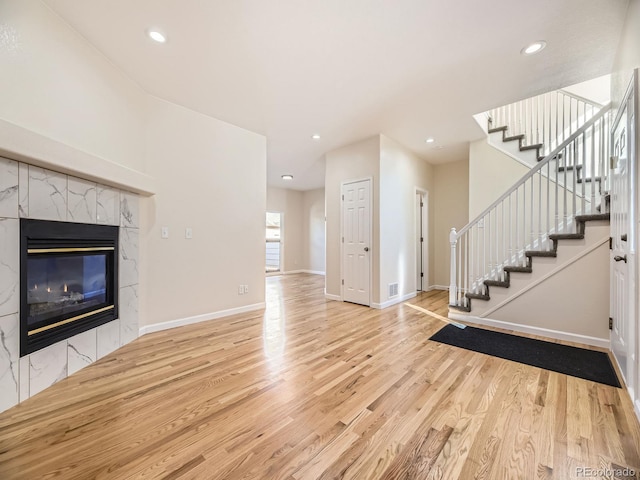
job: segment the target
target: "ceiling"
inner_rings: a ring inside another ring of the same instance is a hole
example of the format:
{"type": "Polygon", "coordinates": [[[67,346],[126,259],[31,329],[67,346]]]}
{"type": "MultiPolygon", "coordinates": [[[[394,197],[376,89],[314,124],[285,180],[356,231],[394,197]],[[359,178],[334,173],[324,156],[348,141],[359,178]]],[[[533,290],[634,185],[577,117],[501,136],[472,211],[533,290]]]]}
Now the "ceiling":
{"type": "Polygon", "coordinates": [[[268,0],[42,0],[148,93],[266,136],[268,148],[268,185],[305,190],[324,185],[324,153],[379,133],[390,136],[427,161],[437,163],[468,158],[468,142],[482,135],[471,115],[499,105],[610,73],[627,9],[626,0],[268,0]],[[534,40],[545,40],[548,46],[538,54],[524,57],[519,51],[534,40]],[[166,44],[153,43],[144,33],[153,26],[167,34],[166,44]],[[287,172],[294,175],[294,181],[286,182],[279,177],[287,172]],[[321,134],[321,140],[312,140],[312,134],[321,134]],[[427,137],[435,138],[433,145],[425,142],[427,137]]]}

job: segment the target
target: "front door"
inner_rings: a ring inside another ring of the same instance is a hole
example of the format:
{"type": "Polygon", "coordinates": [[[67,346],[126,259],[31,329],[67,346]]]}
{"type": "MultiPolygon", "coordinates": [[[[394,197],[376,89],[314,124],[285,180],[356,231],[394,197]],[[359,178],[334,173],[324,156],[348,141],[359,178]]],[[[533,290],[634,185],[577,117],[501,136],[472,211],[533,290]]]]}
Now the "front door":
{"type": "Polygon", "coordinates": [[[635,132],[634,89],[630,87],[612,125],[611,216],[612,258],[611,277],[611,314],[612,320],[611,339],[611,348],[628,387],[633,390],[635,354],[634,338],[635,298],[635,183],[634,179],[635,169],[634,163],[635,153],[635,132]]]}
{"type": "Polygon", "coordinates": [[[371,190],[370,179],[356,182],[343,184],[342,189],[343,227],[343,263],[342,267],[343,275],[343,300],[368,306],[370,305],[371,231],[371,190]]]}

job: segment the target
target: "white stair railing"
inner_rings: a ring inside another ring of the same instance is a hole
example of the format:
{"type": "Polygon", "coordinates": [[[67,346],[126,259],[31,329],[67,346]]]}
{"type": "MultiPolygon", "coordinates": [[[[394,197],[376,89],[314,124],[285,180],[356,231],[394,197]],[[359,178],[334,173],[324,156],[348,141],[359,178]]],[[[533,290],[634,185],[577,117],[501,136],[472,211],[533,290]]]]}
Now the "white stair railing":
{"type": "Polygon", "coordinates": [[[558,90],[490,110],[486,113],[490,128],[507,127],[507,136],[524,135],[523,145],[541,145],[540,156],[546,156],[554,150],[574,133],[587,121],[597,114],[602,105],[562,90],[558,90]]]}
{"type": "Polygon", "coordinates": [[[607,159],[609,138],[609,117],[610,105],[607,105],[569,136],[515,184],[472,221],[458,232],[453,228],[450,233],[451,255],[449,305],[466,309],[470,306],[466,293],[482,294],[486,292],[485,280],[506,281],[504,266],[527,266],[526,250],[551,250],[554,244],[549,238],[550,233],[575,233],[574,215],[599,213],[597,207],[604,204],[604,198],[609,189],[609,163],[607,159]]]}

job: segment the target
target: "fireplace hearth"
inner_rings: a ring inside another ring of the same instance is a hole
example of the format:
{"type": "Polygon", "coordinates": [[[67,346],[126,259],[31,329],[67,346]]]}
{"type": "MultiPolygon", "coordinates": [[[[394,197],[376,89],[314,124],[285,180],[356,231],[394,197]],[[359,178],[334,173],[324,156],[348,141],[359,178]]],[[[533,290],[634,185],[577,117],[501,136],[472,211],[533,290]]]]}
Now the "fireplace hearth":
{"type": "Polygon", "coordinates": [[[20,355],[24,356],[50,345],[118,318],[118,227],[113,226],[21,219],[20,263],[21,267],[20,355]]]}

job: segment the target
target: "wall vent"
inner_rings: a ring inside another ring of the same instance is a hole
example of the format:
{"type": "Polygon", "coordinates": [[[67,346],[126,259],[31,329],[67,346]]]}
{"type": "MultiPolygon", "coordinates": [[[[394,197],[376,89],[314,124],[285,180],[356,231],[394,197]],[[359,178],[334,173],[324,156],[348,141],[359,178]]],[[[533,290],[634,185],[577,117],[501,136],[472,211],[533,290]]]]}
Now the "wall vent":
{"type": "Polygon", "coordinates": [[[388,297],[390,298],[394,297],[398,295],[398,283],[392,283],[388,285],[388,297]]]}

